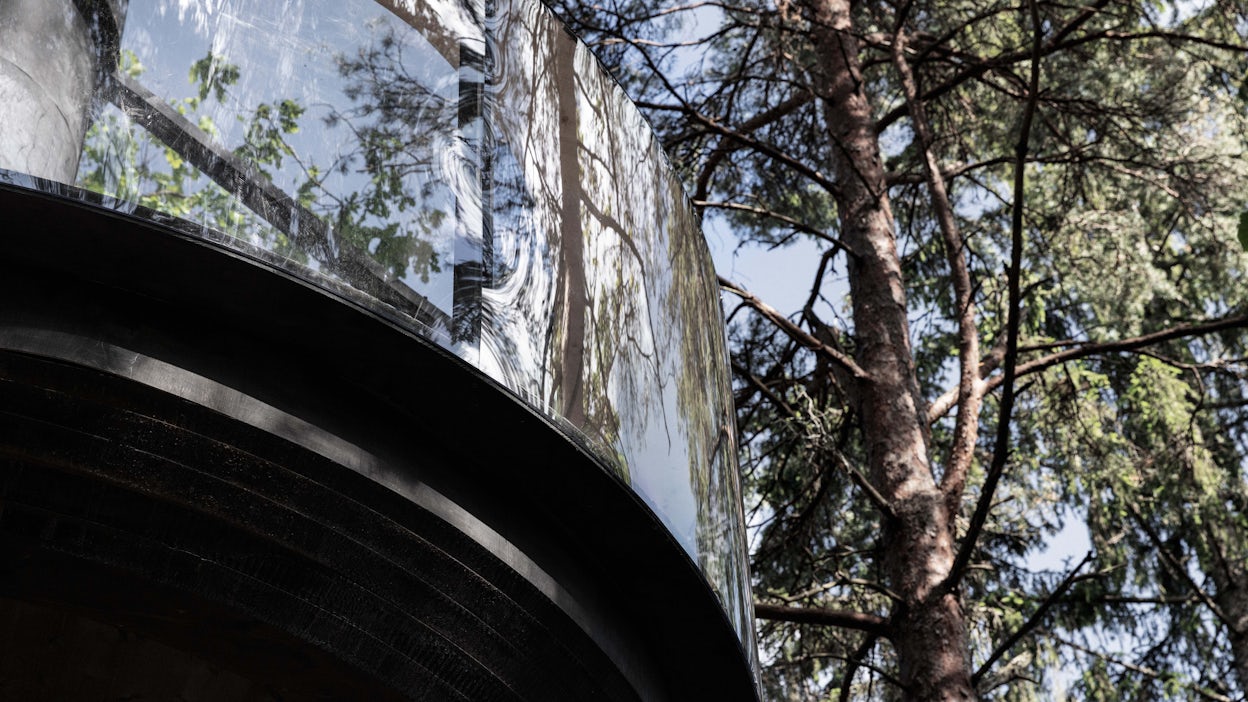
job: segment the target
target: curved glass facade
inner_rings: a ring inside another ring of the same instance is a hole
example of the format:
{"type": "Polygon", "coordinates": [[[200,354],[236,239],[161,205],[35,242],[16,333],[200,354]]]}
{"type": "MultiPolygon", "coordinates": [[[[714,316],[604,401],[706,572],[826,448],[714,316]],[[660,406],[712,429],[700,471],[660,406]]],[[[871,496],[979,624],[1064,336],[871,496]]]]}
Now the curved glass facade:
{"type": "MultiPolygon", "coordinates": [[[[645,501],[704,572],[752,656],[753,630],[727,368],[716,280],[694,215],[644,119],[586,48],[535,0],[0,0],[0,167],[6,180],[37,188],[43,179],[106,195],[115,208],[134,214],[154,210],[194,224],[203,237],[270,263],[362,305],[452,351],[561,425],[594,453],[645,501]]],[[[488,434],[490,417],[464,417],[488,434]]]]}

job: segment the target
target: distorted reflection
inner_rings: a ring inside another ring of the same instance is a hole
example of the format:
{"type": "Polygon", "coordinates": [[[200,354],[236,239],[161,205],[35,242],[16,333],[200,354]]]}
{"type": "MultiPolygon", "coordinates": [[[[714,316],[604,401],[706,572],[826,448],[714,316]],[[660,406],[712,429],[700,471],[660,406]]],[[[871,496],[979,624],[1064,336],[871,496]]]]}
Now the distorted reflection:
{"type": "Polygon", "coordinates": [[[461,212],[480,212],[480,192],[471,150],[460,133],[460,45],[484,42],[479,33],[449,41],[443,28],[419,32],[376,3],[358,2],[349,8],[328,0],[240,0],[210,3],[181,0],[132,0],[127,14],[116,79],[106,104],[87,135],[78,176],[83,186],[176,214],[340,279],[447,334],[453,305],[454,252],[461,212]]]}
{"type": "Polygon", "coordinates": [[[535,405],[553,412],[555,408],[545,390],[551,386],[550,354],[555,341],[556,271],[560,248],[557,234],[561,229],[562,168],[559,161],[558,87],[552,70],[555,42],[562,28],[539,3],[503,3],[489,20],[494,70],[487,88],[488,122],[492,139],[493,257],[492,286],[484,292],[481,367],[535,405]]]}
{"type": "Polygon", "coordinates": [[[693,213],[643,117],[585,48],[537,0],[99,0],[8,0],[0,3],[0,100],[9,104],[0,138],[0,169],[51,179],[115,198],[117,208],[143,207],[199,225],[202,235],[279,264],[320,286],[345,285],[367,305],[441,343],[589,442],[604,462],[645,500],[706,574],[752,654],[752,619],[717,283],[693,213]],[[36,35],[74,61],[40,67],[36,35]]]}
{"type": "Polygon", "coordinates": [[[731,618],[747,642],[753,634],[741,503],[732,438],[732,406],[723,346],[717,288],[696,220],[642,116],[590,54],[533,2],[501,2],[488,33],[495,47],[489,109],[493,140],[495,286],[486,293],[483,344],[500,379],[579,427],[659,515],[716,586],[731,618]]]}

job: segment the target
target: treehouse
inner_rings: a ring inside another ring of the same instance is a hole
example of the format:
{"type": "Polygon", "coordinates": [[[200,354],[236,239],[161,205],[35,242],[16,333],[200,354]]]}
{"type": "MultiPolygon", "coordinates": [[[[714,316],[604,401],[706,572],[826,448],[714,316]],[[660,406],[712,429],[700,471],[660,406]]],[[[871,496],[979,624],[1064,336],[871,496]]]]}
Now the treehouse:
{"type": "Polygon", "coordinates": [[[1,697],[16,699],[756,700],[756,661],[731,397],[716,279],[696,219],[646,122],[590,53],[536,0],[0,0],[0,522],[1,697]]]}

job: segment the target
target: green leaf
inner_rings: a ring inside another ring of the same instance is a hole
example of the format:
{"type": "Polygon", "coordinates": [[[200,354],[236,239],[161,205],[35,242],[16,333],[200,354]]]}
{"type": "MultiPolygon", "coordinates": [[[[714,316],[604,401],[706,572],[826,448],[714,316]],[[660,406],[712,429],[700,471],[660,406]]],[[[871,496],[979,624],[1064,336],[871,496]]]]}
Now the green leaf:
{"type": "Polygon", "coordinates": [[[1244,251],[1248,251],[1248,212],[1244,212],[1240,214],[1238,226],[1238,239],[1244,251]]]}

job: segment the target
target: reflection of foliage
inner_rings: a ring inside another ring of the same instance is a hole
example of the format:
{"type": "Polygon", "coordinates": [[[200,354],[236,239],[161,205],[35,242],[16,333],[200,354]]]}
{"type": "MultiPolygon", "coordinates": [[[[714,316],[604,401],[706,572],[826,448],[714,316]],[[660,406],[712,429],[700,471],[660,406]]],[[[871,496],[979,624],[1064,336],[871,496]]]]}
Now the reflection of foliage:
{"type": "Polygon", "coordinates": [[[244,144],[235,150],[235,154],[254,164],[269,164],[280,169],[284,156],[294,156],[294,151],[285,139],[285,135],[293,134],[299,131],[297,120],[304,112],[304,108],[292,100],[285,99],[275,105],[261,104],[257,107],[247,126],[244,144]]]}
{"type": "Polygon", "coordinates": [[[377,42],[358,51],[354,57],[337,56],[339,74],[348,81],[344,93],[355,104],[348,110],[333,110],[325,120],[328,127],[344,125],[354,133],[356,149],[341,158],[335,167],[342,174],[357,173],[368,177],[366,188],[340,199],[334,224],[345,240],[367,249],[398,276],[409,263],[426,283],[430,274],[442,271],[433,242],[445,227],[454,201],[437,157],[451,147],[448,137],[456,132],[456,85],[430,73],[427,61],[407,61],[404,56],[405,43],[389,27],[377,42]],[[421,75],[413,75],[412,65],[421,66],[421,75]]]}
{"type": "MultiPolygon", "coordinates": [[[[587,297],[583,391],[584,431],[620,453],[635,489],[652,502],[685,547],[694,554],[738,629],[748,637],[750,606],[743,556],[745,546],[738,511],[740,500],[731,436],[727,432],[731,412],[721,338],[704,332],[720,326],[717,292],[695,218],[645,123],[638,118],[621,89],[589,63],[574,67],[581,99],[561,108],[576,111],[576,171],[564,165],[563,192],[576,195],[580,240],[563,240],[562,246],[583,246],[587,297]],[[679,465],[681,478],[668,479],[653,468],[659,465],[679,465]]],[[[571,69],[572,53],[555,57],[554,64],[571,69]]]]}
{"type": "MultiPolygon", "coordinates": [[[[263,245],[291,258],[302,259],[304,255],[293,250],[287,237],[254,214],[239,206],[235,196],[210,180],[196,164],[188,163],[176,149],[161,143],[113,111],[99,117],[87,133],[79,179],[79,185],[208,226],[263,245]]],[[[275,105],[260,104],[249,118],[244,144],[234,152],[262,173],[281,168],[285,156],[294,156],[285,136],[298,131],[297,120],[304,109],[293,101],[283,100],[275,105]]],[[[221,104],[228,99],[230,89],[240,78],[239,68],[210,53],[191,65],[188,76],[196,94],[170,103],[173,108],[211,139],[219,136],[220,130],[212,117],[200,113],[207,103],[221,104]]],[[[133,52],[123,51],[120,71],[137,80],[145,70],[133,52]]]]}
{"type": "Polygon", "coordinates": [[[203,58],[193,63],[189,73],[189,79],[191,83],[198,86],[198,100],[193,104],[197,105],[205,101],[210,93],[221,103],[225,100],[227,88],[237,82],[240,76],[240,71],[237,65],[225,63],[220,57],[214,56],[211,52],[203,58]]]}
{"type": "MultiPolygon", "coordinates": [[[[367,251],[393,276],[402,279],[411,271],[427,283],[432,274],[440,273],[439,242],[449,240],[454,202],[436,156],[447,150],[456,125],[455,83],[441,95],[429,79],[412,75],[404,63],[403,46],[392,30],[351,59],[339,56],[339,72],[346,82],[343,92],[353,105],[345,109],[331,108],[325,127],[347,126],[353,137],[348,150],[329,165],[319,165],[295,148],[306,108],[298,99],[278,98],[241,111],[233,91],[243,77],[240,67],[211,52],[192,64],[187,74],[193,94],[170,102],[171,107],[213,141],[221,141],[223,129],[213,117],[233,113],[242,141],[231,153],[259,175],[287,189],[296,202],[332,226],[336,237],[349,247],[367,251]]],[[[110,107],[94,121],[85,141],[79,185],[205,225],[303,262],[314,251],[296,251],[290,238],[241,205],[235,196],[203,173],[204,164],[190,163],[178,150],[159,141],[110,107]]],[[[119,70],[136,80],[146,70],[133,52],[123,50],[119,70]]]]}

